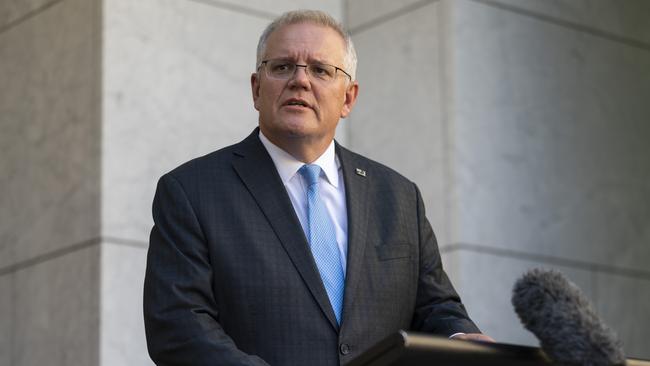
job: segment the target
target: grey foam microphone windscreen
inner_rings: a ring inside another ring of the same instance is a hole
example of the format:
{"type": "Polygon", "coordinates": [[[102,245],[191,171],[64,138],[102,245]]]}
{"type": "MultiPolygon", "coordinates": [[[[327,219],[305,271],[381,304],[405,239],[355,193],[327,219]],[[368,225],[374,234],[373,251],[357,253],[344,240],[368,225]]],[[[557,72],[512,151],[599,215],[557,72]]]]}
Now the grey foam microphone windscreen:
{"type": "Polygon", "coordinates": [[[588,365],[592,366],[625,365],[625,357],[621,343],[614,332],[599,319],[589,301],[579,288],[558,271],[552,270],[533,269],[524,274],[514,285],[512,299],[515,310],[524,326],[538,338],[544,351],[554,362],[566,365],[588,365]]]}

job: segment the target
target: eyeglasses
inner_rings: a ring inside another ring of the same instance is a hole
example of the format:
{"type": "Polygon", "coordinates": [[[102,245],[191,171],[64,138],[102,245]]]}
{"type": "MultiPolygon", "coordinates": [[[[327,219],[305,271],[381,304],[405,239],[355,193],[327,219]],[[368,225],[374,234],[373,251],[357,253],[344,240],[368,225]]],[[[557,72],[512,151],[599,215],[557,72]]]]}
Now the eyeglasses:
{"type": "Polygon", "coordinates": [[[271,59],[262,61],[258,69],[264,65],[266,66],[266,74],[271,78],[282,80],[287,80],[293,77],[298,67],[304,67],[307,74],[314,80],[326,82],[331,82],[335,80],[338,71],[340,71],[352,80],[351,75],[342,69],[332,65],[321,63],[310,63],[305,65],[301,65],[284,59],[271,59]]]}

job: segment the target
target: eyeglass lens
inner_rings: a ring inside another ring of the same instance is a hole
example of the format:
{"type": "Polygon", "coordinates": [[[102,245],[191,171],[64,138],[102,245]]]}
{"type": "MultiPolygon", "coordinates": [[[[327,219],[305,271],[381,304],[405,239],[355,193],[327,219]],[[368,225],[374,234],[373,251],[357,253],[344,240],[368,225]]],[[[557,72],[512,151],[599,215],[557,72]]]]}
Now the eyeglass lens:
{"type": "Polygon", "coordinates": [[[336,67],[331,65],[318,63],[312,63],[305,65],[301,65],[285,60],[270,60],[266,61],[265,60],[267,73],[271,77],[279,79],[289,79],[294,75],[298,67],[305,67],[307,74],[311,77],[317,80],[330,81],[336,77],[337,69],[336,67]]]}

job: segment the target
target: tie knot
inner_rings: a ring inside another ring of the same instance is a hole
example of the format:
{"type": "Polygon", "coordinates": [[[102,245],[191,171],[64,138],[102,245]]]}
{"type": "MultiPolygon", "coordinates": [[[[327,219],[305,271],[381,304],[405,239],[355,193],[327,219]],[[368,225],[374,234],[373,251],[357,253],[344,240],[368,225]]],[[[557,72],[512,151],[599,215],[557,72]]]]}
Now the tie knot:
{"type": "Polygon", "coordinates": [[[318,165],[312,164],[305,164],[300,168],[299,172],[307,182],[308,186],[311,186],[318,183],[318,179],[320,174],[321,169],[318,165]]]}

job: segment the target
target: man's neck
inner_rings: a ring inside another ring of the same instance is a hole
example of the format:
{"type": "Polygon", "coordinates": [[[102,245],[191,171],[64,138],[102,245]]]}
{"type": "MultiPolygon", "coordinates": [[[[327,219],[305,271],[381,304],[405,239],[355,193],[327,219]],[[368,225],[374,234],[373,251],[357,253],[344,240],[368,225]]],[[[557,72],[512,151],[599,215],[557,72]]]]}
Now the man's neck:
{"type": "Polygon", "coordinates": [[[298,160],[306,164],[312,163],[320,157],[327,149],[333,140],[333,136],[323,138],[307,137],[297,137],[278,138],[262,131],[261,132],[266,138],[275,145],[288,153],[298,160]]]}

